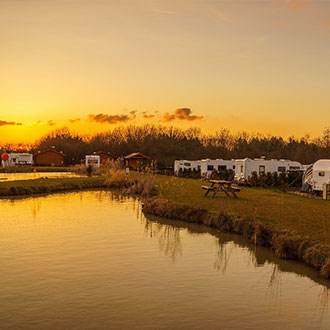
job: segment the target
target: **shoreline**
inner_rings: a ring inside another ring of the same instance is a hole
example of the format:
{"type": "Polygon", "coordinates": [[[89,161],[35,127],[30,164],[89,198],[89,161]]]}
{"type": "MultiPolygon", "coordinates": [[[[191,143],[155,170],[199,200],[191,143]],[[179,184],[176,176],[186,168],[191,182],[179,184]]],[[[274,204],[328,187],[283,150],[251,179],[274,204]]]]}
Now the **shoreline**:
{"type": "Polygon", "coordinates": [[[330,246],[322,243],[316,239],[312,239],[301,234],[295,233],[285,228],[280,230],[275,228],[269,223],[262,221],[256,216],[252,216],[248,212],[244,215],[237,215],[229,214],[221,207],[216,211],[209,207],[204,207],[196,202],[194,205],[188,205],[176,198],[163,198],[164,189],[158,187],[156,195],[143,195],[143,184],[141,184],[141,178],[135,178],[135,185],[127,185],[127,181],[117,181],[110,184],[106,182],[106,178],[102,177],[85,177],[81,178],[60,178],[28,180],[4,182],[0,183],[0,198],[8,198],[20,196],[28,196],[57,193],[57,192],[76,191],[92,189],[109,189],[120,190],[123,194],[133,196],[139,196],[144,203],[143,213],[158,216],[171,220],[172,219],[183,221],[189,223],[201,224],[218,230],[224,232],[239,234],[254,244],[260,246],[270,248],[274,253],[278,257],[289,260],[298,260],[318,270],[321,278],[330,279],[330,246]]]}
{"type": "Polygon", "coordinates": [[[158,197],[156,197],[145,200],[143,210],[145,214],[202,225],[217,229],[221,232],[227,232],[241,235],[255,245],[270,248],[276,256],[282,259],[300,261],[318,270],[321,278],[330,279],[330,248],[313,242],[307,238],[296,235],[287,231],[276,230],[265,224],[255,220],[238,216],[227,215],[221,212],[217,213],[211,212],[205,209],[188,207],[166,199],[158,197]]]}

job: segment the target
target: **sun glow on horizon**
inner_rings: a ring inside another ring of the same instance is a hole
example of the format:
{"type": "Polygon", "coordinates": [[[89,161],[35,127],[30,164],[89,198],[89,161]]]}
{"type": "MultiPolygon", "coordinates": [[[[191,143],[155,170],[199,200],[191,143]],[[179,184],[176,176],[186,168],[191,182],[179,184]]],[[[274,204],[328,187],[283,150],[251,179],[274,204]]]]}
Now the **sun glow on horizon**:
{"type": "Polygon", "coordinates": [[[84,0],[69,1],[31,0],[29,4],[14,0],[3,0],[0,4],[0,22],[2,51],[0,55],[0,143],[32,143],[51,130],[66,126],[80,134],[91,134],[112,129],[119,125],[135,125],[152,124],[173,125],[184,129],[193,126],[199,127],[207,134],[225,127],[233,132],[244,131],[284,136],[321,135],[324,128],[330,124],[330,101],[328,94],[330,71],[329,61],[330,55],[330,3],[286,0],[251,2],[216,2],[207,0],[200,3],[188,0],[151,2],[144,1],[124,3],[98,0],[92,3],[84,0]]]}

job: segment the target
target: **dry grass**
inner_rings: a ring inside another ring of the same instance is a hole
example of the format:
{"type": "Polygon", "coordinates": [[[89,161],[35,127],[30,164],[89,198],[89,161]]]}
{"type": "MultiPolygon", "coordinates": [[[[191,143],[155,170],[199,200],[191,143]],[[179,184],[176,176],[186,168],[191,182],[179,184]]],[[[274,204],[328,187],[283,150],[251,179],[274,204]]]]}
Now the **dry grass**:
{"type": "Polygon", "coordinates": [[[70,167],[70,171],[79,175],[87,175],[86,168],[86,166],[84,165],[75,165],[70,167]]]}
{"type": "Polygon", "coordinates": [[[146,173],[132,172],[129,177],[130,177],[130,182],[132,182],[132,184],[129,192],[132,194],[136,194],[140,195],[144,197],[148,197],[152,196],[156,194],[155,183],[155,177],[154,175],[150,173],[146,173]]]}
{"type": "Polygon", "coordinates": [[[330,279],[330,258],[328,258],[322,267],[320,273],[322,277],[330,279]]]}
{"type": "Polygon", "coordinates": [[[110,171],[105,175],[105,182],[107,187],[112,188],[122,188],[128,185],[129,183],[128,177],[125,172],[124,170],[116,170],[114,169],[110,171]]]}
{"type": "Polygon", "coordinates": [[[155,187],[155,176],[151,173],[130,172],[129,174],[126,174],[125,170],[121,168],[121,163],[112,162],[106,169],[103,169],[103,176],[105,179],[106,186],[110,188],[122,188],[124,194],[131,195],[139,195],[145,197],[149,197],[155,195],[156,192],[155,187]]]}

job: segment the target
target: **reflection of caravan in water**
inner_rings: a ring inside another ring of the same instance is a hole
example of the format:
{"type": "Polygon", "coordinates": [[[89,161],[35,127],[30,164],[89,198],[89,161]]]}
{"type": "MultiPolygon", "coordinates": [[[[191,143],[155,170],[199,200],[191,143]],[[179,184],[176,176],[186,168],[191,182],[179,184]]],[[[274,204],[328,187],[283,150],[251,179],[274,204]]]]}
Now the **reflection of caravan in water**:
{"type": "Polygon", "coordinates": [[[22,165],[33,165],[33,155],[28,153],[12,153],[8,154],[8,160],[2,161],[2,166],[7,167],[22,165]]]}
{"type": "Polygon", "coordinates": [[[99,168],[100,166],[100,156],[98,155],[86,155],[85,158],[85,165],[86,167],[91,166],[95,168],[99,168]]]}
{"type": "Polygon", "coordinates": [[[243,182],[253,175],[251,174],[255,171],[258,175],[262,175],[268,173],[268,172],[273,173],[275,172],[279,174],[284,173],[291,171],[300,171],[304,168],[299,162],[281,159],[281,160],[274,159],[270,160],[267,160],[263,158],[254,159],[244,158],[246,159],[235,160],[235,180],[239,182],[243,182]]]}
{"type": "Polygon", "coordinates": [[[314,164],[309,166],[306,170],[303,177],[303,190],[308,190],[308,188],[316,192],[321,191],[323,191],[323,185],[325,184],[329,184],[330,182],[330,159],[321,159],[314,163],[314,164]]]}

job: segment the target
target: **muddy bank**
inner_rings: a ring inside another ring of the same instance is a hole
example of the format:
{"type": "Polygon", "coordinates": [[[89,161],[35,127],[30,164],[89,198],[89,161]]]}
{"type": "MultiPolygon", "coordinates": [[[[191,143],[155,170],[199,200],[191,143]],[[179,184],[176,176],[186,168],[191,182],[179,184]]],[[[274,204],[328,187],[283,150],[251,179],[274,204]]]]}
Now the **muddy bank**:
{"type": "Polygon", "coordinates": [[[204,209],[187,207],[171,201],[157,197],[145,200],[143,211],[147,214],[194,223],[201,224],[215,228],[221,231],[239,234],[257,245],[271,248],[277,256],[281,258],[301,261],[317,269],[322,278],[330,279],[330,247],[321,245],[306,238],[286,231],[280,231],[253,219],[236,216],[231,216],[221,213],[213,213],[204,209]]]}

